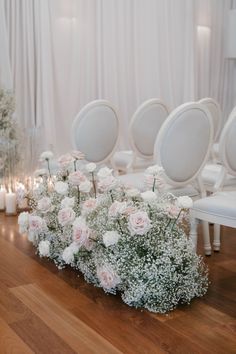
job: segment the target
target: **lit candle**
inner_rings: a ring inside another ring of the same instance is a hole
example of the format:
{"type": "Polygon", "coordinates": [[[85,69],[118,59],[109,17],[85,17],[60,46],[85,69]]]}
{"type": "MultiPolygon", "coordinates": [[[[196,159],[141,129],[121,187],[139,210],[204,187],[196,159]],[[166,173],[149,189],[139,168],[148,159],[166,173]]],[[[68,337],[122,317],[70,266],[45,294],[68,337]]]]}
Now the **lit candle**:
{"type": "Polygon", "coordinates": [[[23,210],[27,209],[28,207],[28,202],[26,196],[26,191],[25,186],[21,183],[18,182],[16,185],[16,189],[17,201],[18,209],[23,210]]]}
{"type": "Polygon", "coordinates": [[[5,203],[6,201],[6,215],[15,215],[16,213],[16,194],[11,191],[11,189],[10,188],[8,193],[6,193],[5,203]]]}
{"type": "Polygon", "coordinates": [[[0,194],[0,210],[4,210],[5,208],[5,199],[6,191],[4,187],[2,186],[1,185],[0,194]]]}

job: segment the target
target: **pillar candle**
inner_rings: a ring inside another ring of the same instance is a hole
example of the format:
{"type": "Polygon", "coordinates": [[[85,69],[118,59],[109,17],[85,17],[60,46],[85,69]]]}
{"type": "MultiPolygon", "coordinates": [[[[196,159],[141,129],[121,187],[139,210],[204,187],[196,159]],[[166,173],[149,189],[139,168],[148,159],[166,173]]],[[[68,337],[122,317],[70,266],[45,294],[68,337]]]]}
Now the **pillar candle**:
{"type": "Polygon", "coordinates": [[[5,197],[6,205],[6,214],[16,214],[16,194],[11,192],[7,192],[9,193],[6,193],[6,199],[5,197]]]}
{"type": "Polygon", "coordinates": [[[1,186],[0,193],[0,210],[4,210],[5,208],[5,198],[6,192],[4,188],[2,187],[1,186]]]}

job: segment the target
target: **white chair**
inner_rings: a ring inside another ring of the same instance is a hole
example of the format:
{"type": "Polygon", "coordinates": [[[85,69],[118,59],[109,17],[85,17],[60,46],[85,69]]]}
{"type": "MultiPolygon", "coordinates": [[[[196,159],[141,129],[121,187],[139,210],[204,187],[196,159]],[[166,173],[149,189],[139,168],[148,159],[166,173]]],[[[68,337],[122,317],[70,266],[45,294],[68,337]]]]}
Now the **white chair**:
{"type": "Polygon", "coordinates": [[[117,169],[124,172],[130,172],[134,170],[143,170],[151,164],[153,163],[153,148],[157,134],[162,124],[169,114],[168,110],[165,104],[158,99],[154,98],[146,101],[142,104],[138,108],[134,114],[129,125],[129,139],[132,150],[124,151],[119,151],[114,154],[113,162],[117,169]]]}
{"type": "MultiPolygon", "coordinates": [[[[211,162],[207,164],[204,168],[202,172],[202,179],[205,187],[208,192],[216,192],[218,189],[220,185],[223,190],[232,190],[232,188],[236,189],[236,177],[230,174],[225,174],[223,169],[222,168],[221,160],[219,154],[219,144],[217,144],[218,147],[216,156],[218,161],[217,163],[211,162]]],[[[231,113],[228,119],[236,112],[236,109],[234,108],[231,113]]],[[[222,135],[224,130],[223,130],[221,134],[222,135]]],[[[215,143],[213,146],[216,145],[215,143]]]]}
{"type": "Polygon", "coordinates": [[[210,98],[204,98],[200,100],[199,99],[199,103],[203,105],[208,109],[211,114],[213,122],[214,132],[213,142],[215,143],[218,141],[220,134],[220,133],[222,126],[222,113],[220,107],[220,105],[214,99],[210,98]]]}
{"type": "MultiPolygon", "coordinates": [[[[233,190],[224,192],[220,191],[208,197],[195,201],[191,211],[192,225],[190,235],[196,250],[197,244],[197,228],[198,220],[214,223],[214,237],[213,248],[216,252],[220,250],[220,225],[223,225],[231,227],[236,227],[236,191],[233,190]]],[[[233,110],[222,132],[219,144],[219,152],[222,165],[222,172],[221,185],[219,185],[219,190],[224,184],[224,179],[228,171],[228,173],[236,177],[236,110],[233,110]]],[[[209,234],[204,234],[204,245],[205,255],[211,255],[211,247],[209,234]]]]}
{"type": "MultiPolygon", "coordinates": [[[[168,117],[163,124],[158,134],[154,147],[154,159],[156,163],[164,168],[166,181],[168,185],[165,190],[171,192],[176,195],[188,195],[192,197],[201,195],[205,195],[205,191],[201,182],[200,173],[208,158],[212,144],[213,136],[213,125],[211,116],[208,110],[202,104],[191,102],[182,105],[175,109],[168,117]],[[191,185],[197,181],[198,191],[191,185]]],[[[128,184],[134,187],[144,189],[143,180],[144,182],[144,173],[134,173],[118,177],[124,184],[128,184]]]]}
{"type": "Polygon", "coordinates": [[[84,153],[87,161],[98,163],[100,164],[109,162],[116,148],[119,135],[119,122],[117,114],[113,106],[107,100],[96,100],[89,103],[84,107],[82,109],[75,118],[72,124],[71,136],[72,136],[73,147],[78,150],[84,153]]]}

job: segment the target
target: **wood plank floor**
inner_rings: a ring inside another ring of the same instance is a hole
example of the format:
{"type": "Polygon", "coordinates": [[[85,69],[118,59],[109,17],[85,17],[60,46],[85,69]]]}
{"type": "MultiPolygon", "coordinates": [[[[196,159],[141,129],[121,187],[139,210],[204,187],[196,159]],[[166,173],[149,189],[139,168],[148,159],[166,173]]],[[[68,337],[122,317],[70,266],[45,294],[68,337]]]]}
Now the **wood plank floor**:
{"type": "MultiPolygon", "coordinates": [[[[51,261],[41,259],[35,255],[35,251],[25,236],[19,236],[16,217],[6,217],[1,212],[0,217],[0,354],[21,353],[64,354],[79,353],[83,354],[94,353],[102,354],[125,353],[143,354],[148,353],[170,353],[193,354],[214,353],[225,354],[236,353],[236,230],[228,228],[222,228],[222,251],[204,259],[209,264],[211,285],[207,294],[204,298],[194,300],[190,306],[183,306],[168,315],[159,315],[131,308],[124,304],[118,296],[106,295],[103,291],[88,284],[71,269],[59,271],[51,261]]],[[[200,241],[199,252],[203,252],[200,241]]]]}

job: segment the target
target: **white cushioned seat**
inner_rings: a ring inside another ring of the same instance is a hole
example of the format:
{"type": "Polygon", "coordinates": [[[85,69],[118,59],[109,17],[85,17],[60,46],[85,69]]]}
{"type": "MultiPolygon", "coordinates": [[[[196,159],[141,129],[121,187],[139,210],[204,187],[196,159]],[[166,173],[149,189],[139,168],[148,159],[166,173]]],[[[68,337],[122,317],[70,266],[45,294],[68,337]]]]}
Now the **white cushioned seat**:
{"type": "MultiPolygon", "coordinates": [[[[224,192],[219,192],[209,197],[203,198],[196,201],[194,203],[193,211],[197,213],[206,214],[206,219],[209,220],[210,216],[218,218],[225,218],[229,219],[229,224],[231,218],[236,224],[236,191],[226,191],[224,192]]],[[[204,218],[204,215],[201,216],[204,218]]]]}

